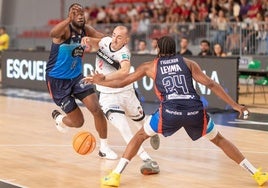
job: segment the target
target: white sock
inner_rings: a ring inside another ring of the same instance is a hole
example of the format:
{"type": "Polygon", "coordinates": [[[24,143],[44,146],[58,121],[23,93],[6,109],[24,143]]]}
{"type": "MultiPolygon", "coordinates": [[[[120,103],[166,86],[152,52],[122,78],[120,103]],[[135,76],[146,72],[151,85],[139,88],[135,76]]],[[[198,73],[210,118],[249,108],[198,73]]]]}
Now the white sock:
{"type": "Polygon", "coordinates": [[[100,149],[101,151],[106,149],[107,147],[108,149],[108,143],[107,138],[103,139],[100,139],[100,149]]]}
{"type": "Polygon", "coordinates": [[[66,126],[63,122],[64,115],[61,114],[57,116],[55,120],[57,124],[58,124],[63,127],[66,126]]]}
{"type": "Polygon", "coordinates": [[[137,155],[144,161],[148,159],[152,159],[151,158],[146,151],[144,151],[142,147],[141,147],[138,152],[137,155]]]}
{"type": "Polygon", "coordinates": [[[117,166],[113,171],[114,172],[118,174],[121,174],[129,162],[129,160],[125,158],[121,158],[117,166]]]}
{"type": "Polygon", "coordinates": [[[239,165],[243,167],[245,169],[251,174],[253,175],[257,170],[247,159],[245,159],[242,161],[241,162],[239,165]]]}

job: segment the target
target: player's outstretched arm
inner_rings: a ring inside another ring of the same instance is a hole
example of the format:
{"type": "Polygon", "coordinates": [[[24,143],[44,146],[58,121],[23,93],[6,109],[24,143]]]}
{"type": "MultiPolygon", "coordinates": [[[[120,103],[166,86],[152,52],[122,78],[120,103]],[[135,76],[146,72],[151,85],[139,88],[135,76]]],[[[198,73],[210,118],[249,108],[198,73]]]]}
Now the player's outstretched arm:
{"type": "Polygon", "coordinates": [[[140,79],[144,76],[148,76],[152,78],[152,75],[154,74],[151,73],[153,68],[152,62],[145,62],[138,66],[136,70],[132,73],[129,74],[123,78],[111,80],[106,80],[105,76],[96,72],[96,73],[85,78],[82,80],[86,83],[92,83],[96,84],[110,87],[117,88],[123,87],[140,79]]]}
{"type": "Polygon", "coordinates": [[[193,79],[211,89],[213,93],[214,93],[224,101],[228,104],[235,110],[239,112],[239,117],[248,116],[249,111],[248,110],[245,106],[240,105],[233,100],[225,91],[221,85],[217,83],[205,74],[202,71],[199,65],[195,62],[191,60],[187,59],[185,59],[185,61],[187,65],[190,69],[192,73],[193,79]]]}
{"type": "Polygon", "coordinates": [[[83,37],[81,40],[81,45],[86,47],[90,47],[95,49],[99,49],[99,43],[101,39],[101,38],[84,37],[83,37]]]}

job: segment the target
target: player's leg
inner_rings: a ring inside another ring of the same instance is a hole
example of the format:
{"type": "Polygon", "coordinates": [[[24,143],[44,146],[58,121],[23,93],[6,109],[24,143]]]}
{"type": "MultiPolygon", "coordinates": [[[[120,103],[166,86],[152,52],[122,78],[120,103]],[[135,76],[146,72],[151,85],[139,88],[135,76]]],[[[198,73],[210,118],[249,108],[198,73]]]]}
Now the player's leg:
{"type": "Polygon", "coordinates": [[[262,185],[266,182],[268,181],[268,173],[262,173],[260,169],[256,169],[244,156],[234,144],[225,138],[218,132],[212,119],[210,117],[207,127],[206,138],[207,138],[213,143],[217,146],[222,149],[225,154],[231,159],[241,166],[251,174],[258,184],[258,185],[262,185]]]}
{"type": "MultiPolygon", "coordinates": [[[[144,112],[143,108],[138,98],[138,96],[137,92],[133,89],[132,89],[122,93],[120,98],[122,99],[121,103],[123,103],[125,108],[126,115],[132,119],[132,120],[137,123],[134,123],[138,128],[139,129],[143,126],[145,121],[147,117],[144,112]],[[131,103],[129,102],[130,100],[131,102],[131,103]]],[[[160,139],[158,134],[156,134],[150,137],[150,143],[153,149],[157,150],[160,146],[160,139]]]]}
{"type": "Polygon", "coordinates": [[[90,112],[91,112],[94,118],[95,127],[99,135],[100,139],[100,148],[99,155],[101,152],[101,156],[102,158],[111,159],[117,159],[118,157],[116,153],[109,148],[107,141],[107,122],[105,117],[103,113],[99,104],[97,95],[95,93],[91,93],[93,94],[89,95],[82,99],[82,101],[90,112]]]}
{"type": "Polygon", "coordinates": [[[83,84],[80,80],[84,77],[81,75],[74,79],[73,78],[72,91],[74,96],[78,99],[83,102],[87,109],[92,113],[94,120],[95,127],[98,133],[100,140],[100,149],[104,154],[106,159],[117,159],[117,154],[109,148],[107,141],[107,122],[105,117],[98,102],[98,98],[95,92],[93,85],[87,84],[83,84]]]}
{"type": "MultiPolygon", "coordinates": [[[[130,161],[137,153],[139,149],[143,142],[151,136],[156,134],[158,132],[156,131],[158,123],[157,121],[151,121],[151,119],[155,120],[160,118],[154,118],[154,116],[159,116],[159,113],[155,113],[155,114],[149,117],[144,126],[144,127],[139,130],[129,142],[125,151],[117,166],[109,175],[102,178],[102,184],[108,186],[119,186],[120,182],[121,173],[122,173],[130,161]]],[[[153,161],[152,165],[156,167],[158,167],[157,163],[153,161]]]]}
{"type": "Polygon", "coordinates": [[[58,110],[54,110],[52,113],[52,116],[55,120],[58,125],[63,127],[65,125],[69,127],[73,127],[78,128],[82,126],[84,122],[84,118],[82,113],[79,107],[76,106],[78,105],[74,105],[73,110],[69,112],[64,112],[67,114],[65,115],[61,114],[58,110]]]}
{"type": "MultiPolygon", "coordinates": [[[[109,111],[105,113],[109,115],[108,116],[107,118],[112,125],[118,130],[126,143],[128,144],[133,136],[133,134],[130,128],[129,123],[126,117],[123,113],[124,112],[109,112],[109,111]]],[[[145,160],[150,159],[151,161],[151,157],[148,154],[144,149],[142,145],[137,153],[137,154],[143,161],[147,161],[145,160]]]]}
{"type": "Polygon", "coordinates": [[[52,113],[52,117],[56,122],[56,126],[58,130],[62,132],[66,132],[67,131],[67,127],[80,127],[83,125],[84,121],[83,115],[81,111],[78,107],[73,96],[71,94],[71,85],[70,81],[63,80],[47,77],[47,84],[49,92],[53,99],[56,105],[57,104],[64,111],[66,115],[61,114],[58,110],[54,110],[52,113]],[[64,88],[66,89],[61,89],[64,88]]]}

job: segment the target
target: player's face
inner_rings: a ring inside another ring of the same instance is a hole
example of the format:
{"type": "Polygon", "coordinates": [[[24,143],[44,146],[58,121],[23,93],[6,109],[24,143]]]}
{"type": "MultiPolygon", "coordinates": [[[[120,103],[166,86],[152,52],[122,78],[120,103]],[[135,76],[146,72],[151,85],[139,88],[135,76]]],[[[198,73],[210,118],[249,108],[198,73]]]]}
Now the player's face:
{"type": "Polygon", "coordinates": [[[128,40],[128,38],[126,32],[124,30],[116,29],[115,29],[112,35],[112,37],[111,48],[116,51],[120,49],[125,45],[127,44],[128,40]]]}
{"type": "Polygon", "coordinates": [[[78,9],[76,15],[75,13],[75,17],[73,21],[72,22],[73,25],[78,28],[83,28],[85,24],[85,17],[83,9],[78,9]]]}

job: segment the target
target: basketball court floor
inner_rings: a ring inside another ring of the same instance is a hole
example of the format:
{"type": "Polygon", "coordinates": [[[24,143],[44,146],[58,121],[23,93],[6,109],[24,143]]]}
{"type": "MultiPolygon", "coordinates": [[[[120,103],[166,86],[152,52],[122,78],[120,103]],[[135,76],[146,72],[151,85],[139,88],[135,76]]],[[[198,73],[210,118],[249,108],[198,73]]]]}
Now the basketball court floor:
{"type": "MultiPolygon", "coordinates": [[[[102,187],[99,180],[117,165],[118,160],[106,160],[98,158],[98,142],[95,150],[91,154],[83,156],[76,153],[72,147],[72,138],[78,131],[87,130],[91,132],[97,137],[97,133],[94,128],[91,114],[81,105],[86,121],[82,128],[69,130],[66,134],[61,133],[56,130],[54,120],[50,117],[53,109],[59,109],[50,99],[47,93],[16,89],[6,89],[0,88],[0,129],[1,133],[0,140],[0,188],[97,188],[102,187]]],[[[161,171],[158,175],[144,176],[138,171],[143,162],[137,156],[132,160],[122,175],[120,188],[159,188],[164,187],[175,188],[179,187],[186,188],[251,188],[259,187],[247,172],[224,155],[222,151],[205,139],[199,139],[193,143],[182,128],[173,136],[166,138],[160,135],[161,141],[160,149],[156,151],[152,149],[148,140],[143,145],[145,149],[159,164],[161,171]]],[[[249,160],[257,167],[263,167],[263,171],[268,171],[268,115],[261,112],[252,113],[248,120],[239,120],[236,113],[231,111],[210,112],[222,134],[233,142],[249,160]]],[[[108,131],[109,145],[121,156],[126,145],[118,132],[113,126],[109,124],[108,131]]],[[[144,108],[147,114],[152,113],[158,104],[144,104],[144,108]]],[[[262,187],[268,187],[267,183],[262,187]]],[[[132,131],[136,131],[135,126],[132,131]]]]}

